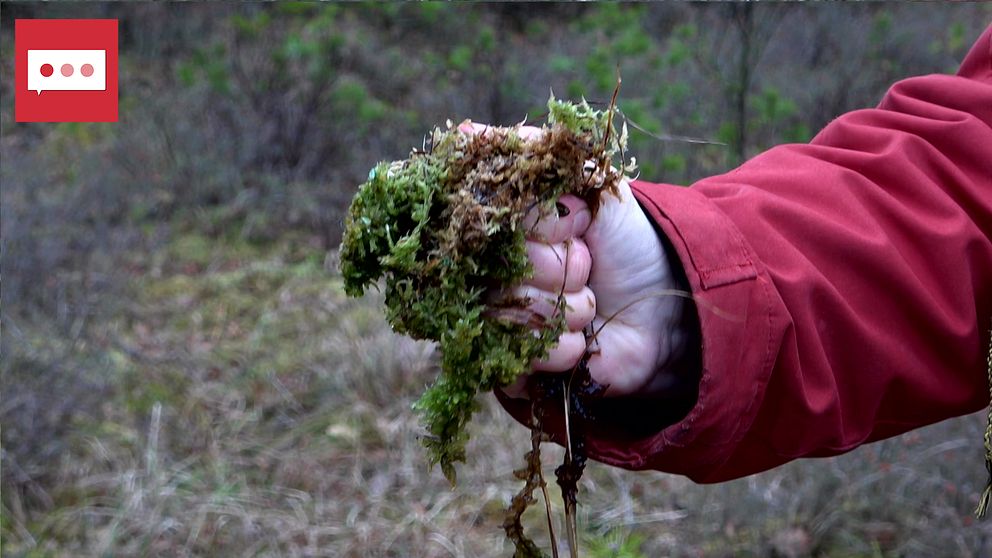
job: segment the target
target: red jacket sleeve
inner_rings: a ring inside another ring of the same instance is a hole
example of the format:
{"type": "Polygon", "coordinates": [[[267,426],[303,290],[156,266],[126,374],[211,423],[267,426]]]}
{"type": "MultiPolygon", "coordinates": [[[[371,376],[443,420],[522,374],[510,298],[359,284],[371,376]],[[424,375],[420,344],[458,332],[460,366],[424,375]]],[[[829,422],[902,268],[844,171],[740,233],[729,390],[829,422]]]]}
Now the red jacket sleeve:
{"type": "Polygon", "coordinates": [[[696,299],[702,338],[702,373],[697,402],[684,420],[633,442],[604,437],[587,441],[592,458],[631,469],[655,469],[684,474],[699,482],[718,482],[765,470],[798,457],[832,455],[921,426],[977,410],[989,403],[985,364],[992,321],[992,27],[978,40],[956,75],[929,75],[895,83],[877,108],[844,114],[806,144],[775,147],[727,174],[704,179],[689,188],[634,182],[635,195],[675,248],[696,299]]]}

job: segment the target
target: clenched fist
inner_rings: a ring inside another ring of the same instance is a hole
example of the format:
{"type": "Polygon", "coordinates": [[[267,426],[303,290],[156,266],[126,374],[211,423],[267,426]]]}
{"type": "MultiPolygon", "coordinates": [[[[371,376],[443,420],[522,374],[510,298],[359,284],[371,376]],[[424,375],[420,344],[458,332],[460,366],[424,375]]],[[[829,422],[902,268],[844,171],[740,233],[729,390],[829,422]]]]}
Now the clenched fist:
{"type": "MultiPolygon", "coordinates": [[[[588,367],[594,380],[608,386],[606,396],[659,395],[682,388],[683,378],[668,366],[684,354],[689,336],[683,325],[682,314],[686,301],[670,268],[664,247],[655,229],[634,198],[627,180],[620,182],[619,196],[605,195],[594,219],[588,206],[578,197],[567,195],[559,199],[557,214],[547,215],[528,225],[527,251],[534,269],[533,277],[513,289],[511,294],[529,302],[526,309],[545,318],[553,318],[559,293],[565,296],[567,330],[545,360],[533,363],[533,370],[541,372],[567,372],[578,362],[587,347],[583,328],[590,324],[598,333],[588,367]]],[[[511,397],[524,397],[526,376],[504,390],[511,397]]],[[[519,135],[526,140],[542,133],[540,128],[522,126],[519,135]]],[[[485,125],[465,123],[461,128],[465,133],[481,133],[485,125]]]]}

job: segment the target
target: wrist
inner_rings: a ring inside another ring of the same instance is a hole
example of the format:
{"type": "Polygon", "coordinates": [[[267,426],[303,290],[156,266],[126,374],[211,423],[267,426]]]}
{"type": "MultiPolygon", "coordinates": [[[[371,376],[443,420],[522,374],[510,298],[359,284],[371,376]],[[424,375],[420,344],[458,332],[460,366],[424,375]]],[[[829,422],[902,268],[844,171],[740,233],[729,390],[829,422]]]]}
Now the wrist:
{"type": "MultiPolygon", "coordinates": [[[[668,305],[667,312],[659,312],[658,341],[659,352],[654,372],[642,390],[637,393],[638,397],[673,399],[696,400],[702,365],[701,346],[701,331],[696,306],[691,297],[691,288],[683,266],[668,238],[652,220],[648,218],[664,254],[663,260],[668,274],[663,288],[683,294],[664,297],[668,305]]],[[[642,209],[639,202],[638,209],[642,209]]]]}

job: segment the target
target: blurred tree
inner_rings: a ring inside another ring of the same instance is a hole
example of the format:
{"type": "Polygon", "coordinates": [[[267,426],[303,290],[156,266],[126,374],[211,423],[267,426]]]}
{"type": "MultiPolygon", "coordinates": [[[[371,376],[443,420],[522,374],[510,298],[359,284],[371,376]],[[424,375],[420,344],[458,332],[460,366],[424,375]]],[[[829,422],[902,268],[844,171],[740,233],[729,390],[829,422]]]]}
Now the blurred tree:
{"type": "MultiPolygon", "coordinates": [[[[432,125],[467,117],[501,123],[540,118],[549,92],[608,103],[618,64],[624,77],[619,103],[629,119],[652,133],[723,139],[730,147],[665,142],[631,129],[631,154],[638,157],[644,179],[684,184],[728,169],[743,158],[783,141],[803,141],[840,113],[875,104],[889,85],[906,75],[952,71],[992,16],[992,4],[589,4],[4,3],[0,12],[0,253],[3,259],[2,332],[3,511],[0,523],[5,554],[124,555],[155,553],[141,541],[166,544],[163,554],[241,555],[246,553],[299,554],[292,535],[265,548],[256,529],[185,548],[188,505],[167,490],[125,494],[131,472],[92,448],[94,438],[120,456],[130,456],[157,402],[181,401],[173,411],[200,397],[214,404],[232,395],[254,403],[271,387],[257,371],[310,366],[278,364],[327,346],[325,326],[285,311],[297,303],[315,312],[329,304],[327,279],[318,261],[339,243],[341,212],[375,161],[403,158],[432,125]],[[109,17],[120,19],[120,121],[114,124],[13,122],[14,19],[109,17]],[[312,274],[302,293],[284,290],[273,260],[303,261],[312,274]],[[209,361],[192,331],[236,338],[243,343],[209,361]],[[114,531],[133,519],[133,503],[142,501],[155,520],[114,531]],[[128,353],[116,342],[123,331],[141,341],[128,353]],[[144,289],[148,281],[169,285],[170,295],[144,289]],[[254,387],[241,393],[239,380],[249,375],[254,387]],[[286,330],[271,337],[272,322],[286,330]]],[[[225,420],[206,414],[162,444],[197,488],[179,490],[190,495],[235,494],[230,478],[247,479],[245,454],[223,449],[225,420]],[[203,468],[196,459],[208,445],[217,469],[203,468]]],[[[253,418],[264,431],[280,432],[299,405],[316,406],[324,394],[301,379],[292,404],[281,390],[253,418]]],[[[861,516],[830,515],[823,539],[847,550],[866,519],[878,520],[875,496],[859,492],[861,516]]],[[[323,463],[309,479],[334,470],[301,446],[291,459],[266,456],[258,494],[297,483],[279,474],[309,460],[323,463]]],[[[355,332],[337,344],[351,355],[362,342],[390,345],[367,334],[372,312],[342,319],[333,303],[326,318],[355,332]]],[[[365,381],[383,402],[395,397],[396,385],[420,379],[399,375],[383,384],[382,364],[373,358],[365,381]]],[[[718,553],[732,536],[721,533],[723,522],[688,522],[717,547],[685,547],[718,553]]],[[[963,531],[949,527],[944,535],[929,528],[911,544],[926,545],[937,535],[953,549],[963,531]]],[[[739,506],[729,511],[745,533],[761,533],[761,522],[739,506]]],[[[299,518],[296,510],[282,517],[260,510],[270,532],[286,533],[284,518],[299,518]]],[[[345,533],[355,555],[390,553],[345,533]]],[[[885,517],[907,533],[919,526],[897,514],[885,517]]],[[[943,524],[958,526],[960,506],[947,506],[943,524]]],[[[326,511],[307,521],[343,524],[344,519],[326,511]]],[[[757,556],[773,552],[754,535],[747,535],[757,556]]],[[[666,554],[656,538],[646,541],[643,554],[666,554]]],[[[259,505],[238,492],[236,509],[259,505]]],[[[339,495],[308,485],[318,497],[331,501],[339,495]]],[[[409,528],[383,523],[392,538],[409,528]]],[[[813,510],[839,509],[814,498],[813,510]]],[[[814,510],[812,525],[824,525],[814,510]]]]}

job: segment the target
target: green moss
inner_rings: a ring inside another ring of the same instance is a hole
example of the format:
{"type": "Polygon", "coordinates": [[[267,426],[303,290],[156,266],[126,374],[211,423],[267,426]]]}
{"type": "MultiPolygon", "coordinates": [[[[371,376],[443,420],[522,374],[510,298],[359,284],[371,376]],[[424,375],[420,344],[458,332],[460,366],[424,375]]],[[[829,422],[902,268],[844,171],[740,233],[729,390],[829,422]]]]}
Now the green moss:
{"type": "Polygon", "coordinates": [[[341,252],[341,270],[347,294],[358,297],[384,277],[386,316],[395,331],[417,338],[439,341],[441,356],[441,375],[416,404],[429,434],[423,438],[432,463],[438,463],[451,482],[455,479],[454,462],[465,460],[466,426],[477,406],[476,394],[509,384],[529,369],[529,362],[544,356],[564,329],[563,314],[543,324],[535,336],[529,328],[509,320],[499,309],[524,303],[491,296],[527,277],[532,272],[526,255],[524,217],[528,210],[551,211],[560,195],[571,192],[584,198],[594,210],[603,192],[614,192],[621,174],[611,169],[594,181],[583,167],[590,159],[606,166],[619,148],[615,132],[603,141],[609,121],[607,113],[593,109],[586,103],[576,104],[550,98],[548,124],[540,139],[523,141],[515,128],[491,128],[483,134],[467,135],[450,126],[432,131],[430,151],[416,150],[404,161],[378,163],[355,196],[348,214],[341,252]]]}
{"type": "Polygon", "coordinates": [[[213,255],[212,244],[209,239],[198,233],[190,233],[179,236],[169,245],[169,257],[175,260],[200,266],[206,266],[211,262],[213,255]]]}

